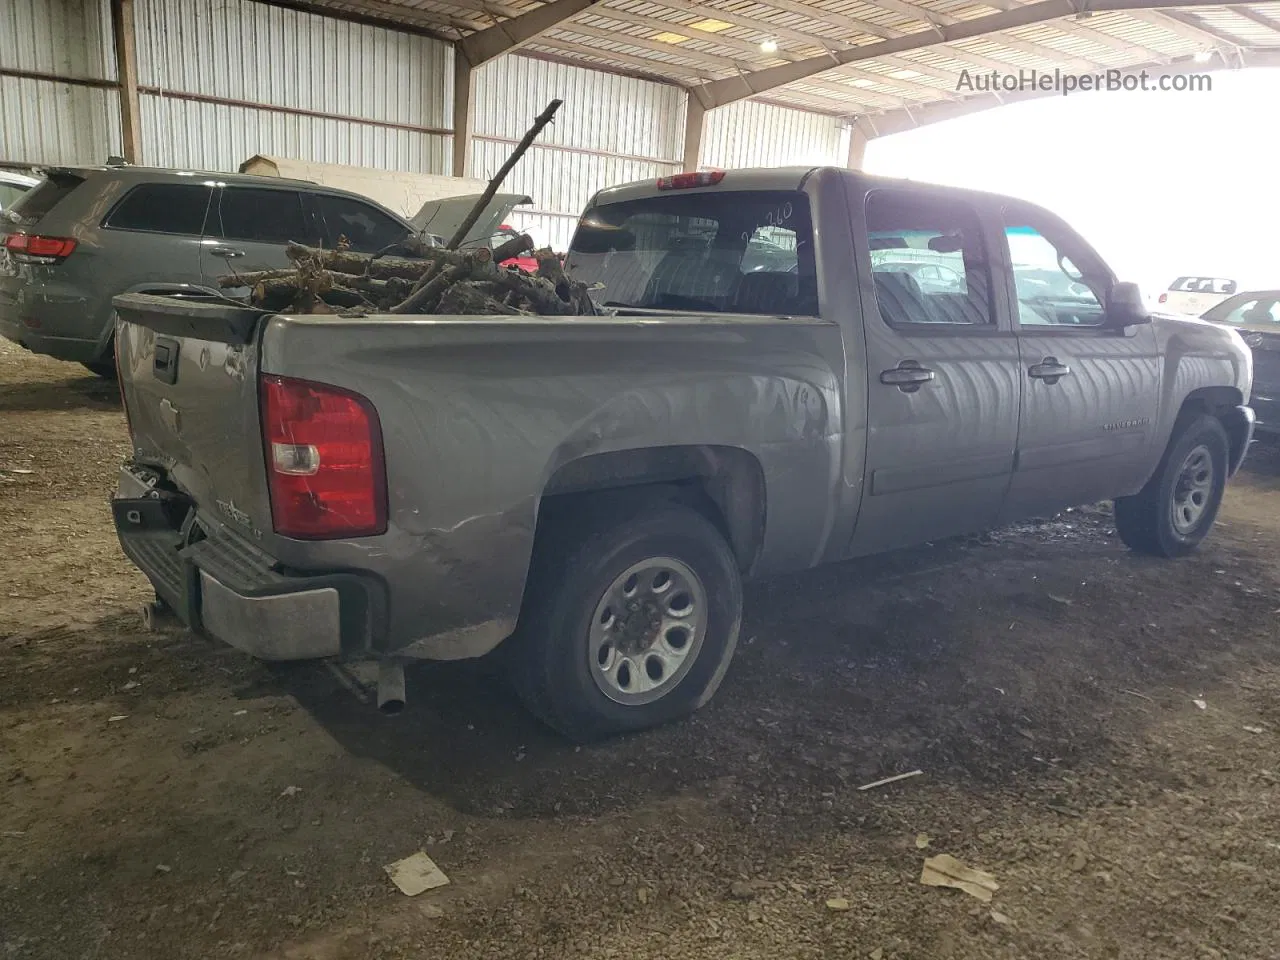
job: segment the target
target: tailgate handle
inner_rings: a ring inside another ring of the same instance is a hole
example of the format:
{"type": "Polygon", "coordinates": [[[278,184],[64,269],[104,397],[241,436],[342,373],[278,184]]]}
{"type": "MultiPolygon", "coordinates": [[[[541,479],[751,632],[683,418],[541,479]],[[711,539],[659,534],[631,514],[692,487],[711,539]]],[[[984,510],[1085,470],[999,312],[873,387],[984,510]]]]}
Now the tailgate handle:
{"type": "Polygon", "coordinates": [[[175,384],[177,378],[180,343],[175,339],[164,337],[157,337],[155,341],[153,371],[155,378],[170,385],[175,384]]]}

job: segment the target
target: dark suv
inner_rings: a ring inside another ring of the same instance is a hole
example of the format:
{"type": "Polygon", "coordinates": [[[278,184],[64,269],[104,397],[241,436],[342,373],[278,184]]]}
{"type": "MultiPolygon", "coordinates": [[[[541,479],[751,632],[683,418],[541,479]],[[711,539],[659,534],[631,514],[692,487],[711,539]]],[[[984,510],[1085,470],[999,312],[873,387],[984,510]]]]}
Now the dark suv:
{"type": "MultiPolygon", "coordinates": [[[[112,296],[127,292],[202,295],[217,291],[217,276],[286,267],[285,246],[290,240],[330,248],[344,235],[354,251],[373,252],[407,239],[415,232],[409,223],[367,198],[303,181],[235,174],[193,172],[130,166],[47,169],[45,179],[0,216],[0,334],[32,351],[81,363],[103,376],[114,376],[112,296]]],[[[223,292],[235,296],[246,291],[231,289],[223,292]]]]}

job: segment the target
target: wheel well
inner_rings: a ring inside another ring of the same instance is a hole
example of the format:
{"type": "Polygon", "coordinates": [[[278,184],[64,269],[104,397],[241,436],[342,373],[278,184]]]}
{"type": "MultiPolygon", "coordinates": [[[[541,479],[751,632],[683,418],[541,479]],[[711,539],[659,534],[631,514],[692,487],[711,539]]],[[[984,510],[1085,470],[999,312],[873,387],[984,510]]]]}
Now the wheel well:
{"type": "Polygon", "coordinates": [[[1237,388],[1226,386],[1212,386],[1195,390],[1185,398],[1179,412],[1173,433],[1176,437],[1179,425],[1194,416],[1208,414],[1219,420],[1228,434],[1230,445],[1230,463],[1238,463],[1243,454],[1248,432],[1246,424],[1238,417],[1229,415],[1243,402],[1243,396],[1237,388]]]}
{"type": "Polygon", "coordinates": [[[543,492],[538,518],[539,536],[545,523],[580,516],[586,511],[605,509],[620,497],[650,496],[685,503],[701,512],[722,531],[733,550],[741,570],[746,573],[754,563],[763,541],[765,521],[765,488],[762,468],[753,454],[739,448],[706,445],[645,448],[592,455],[565,463],[551,476],[543,492]]]}

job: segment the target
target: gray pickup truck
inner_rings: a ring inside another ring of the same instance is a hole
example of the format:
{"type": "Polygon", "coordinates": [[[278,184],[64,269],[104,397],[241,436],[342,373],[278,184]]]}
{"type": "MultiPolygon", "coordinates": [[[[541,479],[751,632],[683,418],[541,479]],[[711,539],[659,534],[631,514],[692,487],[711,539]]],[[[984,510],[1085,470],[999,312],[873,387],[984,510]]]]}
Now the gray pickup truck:
{"type": "Polygon", "coordinates": [[[1192,550],[1212,526],[1227,480],[1240,466],[1252,437],[1251,354],[1235,331],[1200,321],[1155,317],[1075,231],[1045,209],[1004,197],[817,167],[687,174],[600,191],[581,217],[565,268],[589,284],[605,315],[593,317],[278,316],[238,307],[133,295],[118,298],[118,365],[134,449],[112,506],[122,548],[187,624],[263,659],[362,658],[380,661],[379,703],[402,706],[405,660],[475,658],[497,651],[532,712],[573,739],[586,739],[666,722],[706,704],[724,678],[738,639],[744,581],[983,529],[1111,498],[1121,538],[1135,550],[1170,557],[1192,550]]]}

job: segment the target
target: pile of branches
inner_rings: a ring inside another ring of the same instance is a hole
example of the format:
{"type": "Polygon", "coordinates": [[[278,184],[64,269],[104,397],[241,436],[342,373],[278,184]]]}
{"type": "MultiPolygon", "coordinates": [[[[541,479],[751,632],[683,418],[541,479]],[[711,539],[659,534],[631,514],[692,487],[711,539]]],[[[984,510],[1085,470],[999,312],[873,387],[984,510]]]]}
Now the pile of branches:
{"type": "Polygon", "coordinates": [[[218,277],[221,288],[250,287],[250,305],[274,312],[303,313],[338,313],[359,317],[370,313],[484,315],[597,315],[585,285],[568,279],[557,256],[549,249],[535,250],[536,272],[500,267],[501,263],[533,249],[534,243],[526,234],[515,237],[496,248],[457,249],[503,181],[563,103],[556,98],[543,110],[493,178],[445,247],[429,247],[416,238],[397,245],[404,255],[354,253],[341,237],[335,250],[323,250],[296,243],[289,244],[286,252],[292,268],[218,277]]]}
{"type": "Polygon", "coordinates": [[[583,283],[572,281],[565,275],[560,260],[549,248],[533,251],[538,264],[536,273],[498,264],[533,249],[533,241],[523,234],[492,250],[485,247],[462,251],[417,245],[413,257],[356,253],[344,248],[324,250],[295,243],[288,244],[286,253],[293,266],[287,269],[228,275],[217,278],[221,288],[250,287],[250,305],[280,313],[334,313],[353,316],[373,314],[542,315],[594,315],[598,313],[583,283]]]}

